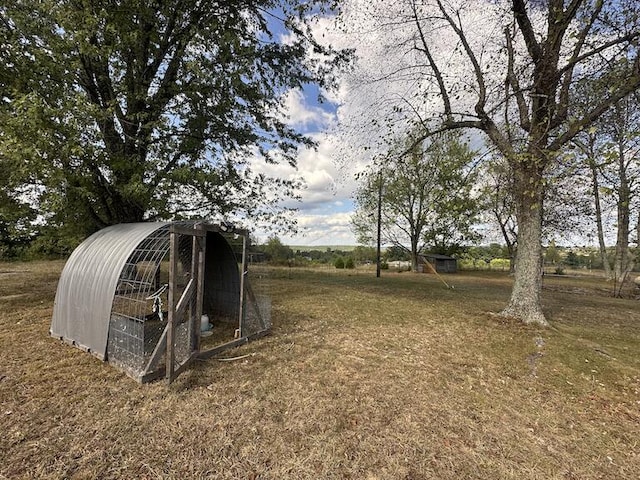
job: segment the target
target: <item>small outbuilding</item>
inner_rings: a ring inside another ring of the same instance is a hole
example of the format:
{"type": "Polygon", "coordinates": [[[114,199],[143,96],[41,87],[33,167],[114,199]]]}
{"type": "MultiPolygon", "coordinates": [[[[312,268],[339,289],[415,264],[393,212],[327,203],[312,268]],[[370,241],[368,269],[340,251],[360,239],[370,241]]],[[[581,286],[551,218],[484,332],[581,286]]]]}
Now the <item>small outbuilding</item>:
{"type": "Polygon", "coordinates": [[[247,252],[248,232],[225,225],[217,225],[200,222],[126,223],[110,226],[93,234],[76,248],[66,263],[58,283],[50,334],[120,368],[141,383],[163,376],[171,383],[195,358],[208,357],[267,333],[270,328],[270,303],[268,298],[255,296],[248,282],[247,252]]]}
{"type": "Polygon", "coordinates": [[[438,254],[425,254],[419,257],[418,272],[423,273],[433,273],[434,271],[438,273],[457,273],[457,261],[454,257],[438,254]]]}

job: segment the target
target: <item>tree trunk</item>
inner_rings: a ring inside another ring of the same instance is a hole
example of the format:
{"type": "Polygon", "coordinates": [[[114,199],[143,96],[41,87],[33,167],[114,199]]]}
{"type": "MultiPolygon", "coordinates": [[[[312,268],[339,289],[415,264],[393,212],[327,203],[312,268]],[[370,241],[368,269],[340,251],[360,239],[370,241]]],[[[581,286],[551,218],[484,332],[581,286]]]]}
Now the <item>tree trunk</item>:
{"type": "Polygon", "coordinates": [[[515,271],[515,264],[516,246],[516,242],[511,240],[511,237],[507,228],[507,220],[503,220],[498,209],[492,209],[493,213],[497,220],[499,224],[501,232],[509,253],[509,273],[514,275],[515,271]]]}
{"type": "Polygon", "coordinates": [[[515,262],[516,258],[517,250],[512,246],[510,250],[509,257],[509,271],[510,275],[514,275],[515,273],[515,262]]]}
{"type": "Polygon", "coordinates": [[[600,199],[598,173],[595,163],[595,160],[592,156],[589,160],[589,165],[592,176],[592,189],[594,200],[599,248],[599,252],[605,275],[605,276],[609,281],[612,277],[611,268],[607,257],[606,248],[604,237],[600,199]]]}
{"type": "Polygon", "coordinates": [[[418,270],[418,254],[419,256],[418,247],[418,238],[411,237],[411,267],[413,272],[417,272],[418,270]]]}
{"type": "Polygon", "coordinates": [[[514,317],[527,324],[536,323],[544,326],[548,325],[541,308],[542,272],[542,250],[541,241],[542,209],[543,192],[541,175],[527,168],[521,167],[514,184],[514,190],[518,228],[518,246],[516,252],[514,280],[511,297],[508,305],[501,313],[505,316],[514,317]]]}
{"type": "Polygon", "coordinates": [[[623,143],[624,139],[618,139],[618,174],[620,181],[620,185],[618,189],[617,214],[617,235],[615,251],[614,268],[614,278],[617,287],[614,296],[620,296],[622,286],[629,271],[630,258],[629,249],[630,217],[629,207],[631,198],[625,163],[625,156],[623,143]]]}

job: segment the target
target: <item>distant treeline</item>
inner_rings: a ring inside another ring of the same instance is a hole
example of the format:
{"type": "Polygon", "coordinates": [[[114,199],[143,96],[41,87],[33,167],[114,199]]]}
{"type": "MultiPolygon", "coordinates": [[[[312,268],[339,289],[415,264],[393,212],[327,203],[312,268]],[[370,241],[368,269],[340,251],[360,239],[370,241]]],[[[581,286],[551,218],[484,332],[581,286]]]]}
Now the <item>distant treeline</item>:
{"type": "MultiPolygon", "coordinates": [[[[276,237],[261,245],[254,245],[252,249],[254,261],[263,262],[279,265],[300,266],[314,264],[335,264],[340,258],[344,261],[350,259],[357,265],[376,263],[376,248],[367,246],[321,247],[316,248],[308,247],[290,247],[285,245],[276,237]]],[[[510,265],[509,251],[506,246],[496,243],[492,243],[488,245],[470,246],[462,247],[457,257],[459,269],[477,269],[508,270],[510,265]]],[[[552,244],[544,248],[544,264],[548,266],[559,267],[591,269],[602,269],[603,265],[597,248],[589,246],[569,247],[557,246],[552,244]]],[[[410,261],[410,253],[407,249],[396,246],[382,248],[381,259],[383,263],[398,261],[410,261]]],[[[612,258],[615,252],[613,247],[607,250],[608,257],[612,258]]]]}

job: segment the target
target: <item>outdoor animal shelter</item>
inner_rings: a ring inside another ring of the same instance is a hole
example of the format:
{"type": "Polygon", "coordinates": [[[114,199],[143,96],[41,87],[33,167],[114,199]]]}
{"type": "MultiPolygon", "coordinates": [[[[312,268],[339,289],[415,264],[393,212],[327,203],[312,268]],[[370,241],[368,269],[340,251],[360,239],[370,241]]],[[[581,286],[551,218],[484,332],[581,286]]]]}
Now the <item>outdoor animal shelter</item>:
{"type": "Polygon", "coordinates": [[[200,222],[124,223],[111,226],[94,233],[76,248],[66,263],[58,283],[50,334],[91,354],[119,368],[138,381],[145,382],[164,376],[171,383],[195,358],[207,358],[266,334],[271,326],[269,296],[255,296],[248,279],[248,232],[225,225],[217,225],[200,222]]]}
{"type": "Polygon", "coordinates": [[[457,273],[457,261],[454,257],[438,254],[425,254],[419,258],[418,268],[418,272],[423,273],[431,273],[435,272],[440,273],[457,273]]]}

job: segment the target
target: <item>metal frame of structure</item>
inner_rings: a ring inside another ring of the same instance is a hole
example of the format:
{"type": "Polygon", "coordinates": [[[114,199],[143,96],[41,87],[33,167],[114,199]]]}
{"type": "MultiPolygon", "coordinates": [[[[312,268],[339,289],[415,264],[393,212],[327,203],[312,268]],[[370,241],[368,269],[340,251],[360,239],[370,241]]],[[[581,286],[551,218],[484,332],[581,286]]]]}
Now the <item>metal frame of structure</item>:
{"type": "Polygon", "coordinates": [[[140,382],[144,382],[164,376],[170,383],[196,358],[207,358],[267,333],[270,328],[270,306],[267,299],[255,297],[249,284],[247,258],[248,231],[202,222],[117,224],[97,232],[82,243],[69,258],[59,281],[50,334],[115,365],[140,382]],[[233,329],[233,338],[209,348],[202,342],[201,319],[203,311],[209,313],[216,324],[233,329]],[[240,263],[228,240],[229,235],[241,241],[240,263]]]}

